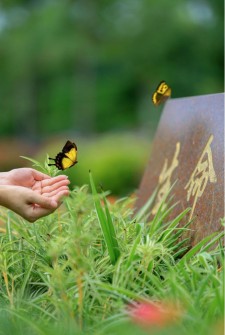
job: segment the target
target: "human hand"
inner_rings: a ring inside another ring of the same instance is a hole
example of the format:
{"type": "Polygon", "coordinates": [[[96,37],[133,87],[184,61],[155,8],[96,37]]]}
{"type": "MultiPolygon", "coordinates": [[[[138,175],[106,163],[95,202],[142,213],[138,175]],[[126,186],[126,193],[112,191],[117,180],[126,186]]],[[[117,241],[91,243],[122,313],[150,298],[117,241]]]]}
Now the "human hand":
{"type": "MultiPolygon", "coordinates": [[[[41,191],[42,187],[48,186],[48,184],[52,185],[52,180],[61,181],[65,181],[68,179],[66,175],[62,175],[55,177],[51,177],[48,175],[31,168],[20,168],[16,169],[13,169],[7,172],[4,172],[0,173],[0,184],[3,185],[7,185],[22,186],[30,188],[37,191],[41,191]]],[[[63,186],[66,183],[62,183],[63,186]]]]}
{"type": "Polygon", "coordinates": [[[21,186],[29,188],[41,194],[45,194],[48,196],[52,196],[52,192],[54,191],[53,195],[59,192],[60,193],[63,191],[68,191],[68,187],[69,182],[68,177],[64,175],[60,175],[55,177],[51,177],[34,169],[30,168],[17,168],[19,169],[14,169],[8,172],[0,173],[0,185],[4,185],[21,186]]]}
{"type": "Polygon", "coordinates": [[[69,192],[68,186],[69,182],[67,176],[63,175],[52,177],[30,168],[22,168],[18,169],[14,169],[8,172],[4,172],[0,173],[0,191],[1,189],[1,185],[5,187],[2,189],[6,191],[0,195],[0,204],[11,209],[28,220],[32,222],[41,217],[49,214],[60,206],[63,196],[67,196],[69,192]],[[37,202],[33,201],[36,199],[37,202]],[[12,192],[13,189],[15,193],[12,192]]]}
{"type": "Polygon", "coordinates": [[[28,188],[20,186],[4,185],[0,185],[0,204],[12,210],[27,220],[31,222],[35,221],[39,218],[48,215],[57,209],[61,205],[60,201],[62,197],[69,194],[69,191],[64,190],[59,192],[55,189],[50,187],[48,192],[41,194],[28,188]]]}

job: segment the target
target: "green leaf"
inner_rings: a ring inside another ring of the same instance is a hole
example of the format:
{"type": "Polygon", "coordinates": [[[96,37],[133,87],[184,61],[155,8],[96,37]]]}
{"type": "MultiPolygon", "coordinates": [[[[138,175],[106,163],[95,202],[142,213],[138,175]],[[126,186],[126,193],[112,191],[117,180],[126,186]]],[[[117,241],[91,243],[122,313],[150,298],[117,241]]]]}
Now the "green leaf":
{"type": "Polygon", "coordinates": [[[206,237],[198,243],[191,249],[187,252],[177,264],[180,267],[184,265],[184,263],[189,261],[197,252],[201,250],[202,252],[208,249],[214,244],[218,241],[220,240],[220,239],[224,234],[224,232],[218,234],[218,232],[216,232],[206,237]]]}
{"type": "Polygon", "coordinates": [[[112,264],[115,264],[119,256],[119,250],[117,241],[111,217],[109,211],[106,210],[106,215],[101,204],[99,196],[97,192],[91,172],[89,172],[90,182],[91,187],[95,206],[98,218],[103,234],[105,241],[109,254],[110,259],[112,264]]]}

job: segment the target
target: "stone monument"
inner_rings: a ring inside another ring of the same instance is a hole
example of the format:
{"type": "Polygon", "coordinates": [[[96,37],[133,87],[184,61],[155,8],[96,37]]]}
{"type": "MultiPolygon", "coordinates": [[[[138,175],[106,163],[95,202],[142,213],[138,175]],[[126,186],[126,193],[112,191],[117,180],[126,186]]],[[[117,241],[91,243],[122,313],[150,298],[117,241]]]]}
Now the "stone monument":
{"type": "Polygon", "coordinates": [[[221,231],[223,228],[221,222],[224,217],[224,93],[220,94],[216,94],[168,100],[165,105],[154,140],[150,159],[143,176],[137,196],[136,208],[138,209],[143,206],[156,188],[158,185],[158,189],[154,203],[149,213],[149,217],[153,216],[157,211],[164,195],[168,192],[172,185],[176,182],[171,192],[174,197],[173,201],[179,204],[173,208],[170,218],[176,217],[180,212],[188,207],[192,207],[186,220],[193,219],[190,236],[192,246],[204,237],[215,231],[221,231]]]}

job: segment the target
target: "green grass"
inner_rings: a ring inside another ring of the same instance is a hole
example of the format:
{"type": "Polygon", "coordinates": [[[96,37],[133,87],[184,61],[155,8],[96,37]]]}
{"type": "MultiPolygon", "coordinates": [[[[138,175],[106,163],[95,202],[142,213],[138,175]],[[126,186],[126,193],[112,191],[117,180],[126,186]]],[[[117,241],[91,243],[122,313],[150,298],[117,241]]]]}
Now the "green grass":
{"type": "MultiPolygon", "coordinates": [[[[129,198],[120,199],[114,204],[108,203],[106,193],[97,191],[92,175],[90,173],[90,186],[75,188],[60,210],[31,224],[6,209],[1,211],[1,218],[6,224],[6,231],[0,233],[0,334],[27,334],[31,335],[72,334],[93,335],[118,334],[133,335],[152,334],[217,335],[222,323],[224,302],[223,293],[223,265],[224,261],[223,248],[221,244],[222,234],[215,234],[206,238],[193,248],[188,248],[188,241],[182,238],[183,232],[192,227],[188,219],[185,228],[179,228],[179,221],[188,217],[188,208],[175,219],[169,222],[168,216],[173,207],[165,197],[164,201],[168,206],[162,205],[152,221],[148,221],[146,214],[152,205],[155,194],[151,197],[147,205],[134,215],[132,207],[133,200],[129,198]],[[145,330],[131,323],[127,311],[128,306],[139,300],[144,301],[170,301],[180,307],[182,316],[178,322],[164,328],[145,330]]],[[[46,165],[44,169],[49,169],[46,165]]]]}

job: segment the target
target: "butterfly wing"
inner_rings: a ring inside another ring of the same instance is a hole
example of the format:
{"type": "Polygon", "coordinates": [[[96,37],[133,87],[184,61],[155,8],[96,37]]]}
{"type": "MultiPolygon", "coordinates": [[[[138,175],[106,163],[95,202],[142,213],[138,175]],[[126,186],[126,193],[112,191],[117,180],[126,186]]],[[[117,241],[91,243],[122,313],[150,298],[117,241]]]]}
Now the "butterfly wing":
{"type": "Polygon", "coordinates": [[[75,163],[77,159],[77,152],[75,148],[72,148],[69,152],[64,155],[69,158],[71,161],[75,163]]]}
{"type": "Polygon", "coordinates": [[[76,159],[75,161],[74,161],[70,159],[70,158],[65,155],[62,159],[61,164],[63,170],[71,167],[77,163],[76,159]]]}
{"type": "Polygon", "coordinates": [[[48,158],[50,159],[56,162],[53,165],[53,163],[51,164],[47,164],[50,166],[55,166],[60,170],[64,170],[62,163],[63,157],[64,159],[64,154],[61,152],[57,154],[55,158],[48,158]]]}
{"type": "Polygon", "coordinates": [[[63,152],[65,156],[63,161],[64,161],[66,168],[69,167],[70,167],[77,163],[77,148],[76,144],[69,141],[67,141],[62,151],[64,151],[63,152]],[[70,164],[69,162],[70,160],[70,164]]]}
{"type": "Polygon", "coordinates": [[[157,106],[158,105],[167,100],[171,95],[171,88],[167,85],[165,81],[161,81],[156,90],[153,94],[152,97],[153,104],[157,106]]]}
{"type": "Polygon", "coordinates": [[[76,144],[68,140],[64,146],[62,150],[63,153],[68,153],[72,148],[76,148],[75,149],[77,152],[77,148],[76,144]]]}
{"type": "Polygon", "coordinates": [[[162,95],[160,95],[156,92],[154,92],[152,96],[152,100],[154,105],[159,105],[160,101],[160,96],[162,95]]]}
{"type": "Polygon", "coordinates": [[[166,83],[165,81],[161,81],[156,90],[157,92],[157,93],[161,94],[165,94],[169,87],[166,83]]]}
{"type": "Polygon", "coordinates": [[[77,148],[76,144],[70,141],[67,141],[62,150],[62,152],[58,153],[55,159],[52,158],[48,158],[53,160],[56,162],[53,164],[48,164],[49,166],[54,165],[60,170],[63,170],[71,167],[77,163],[77,148]]]}

